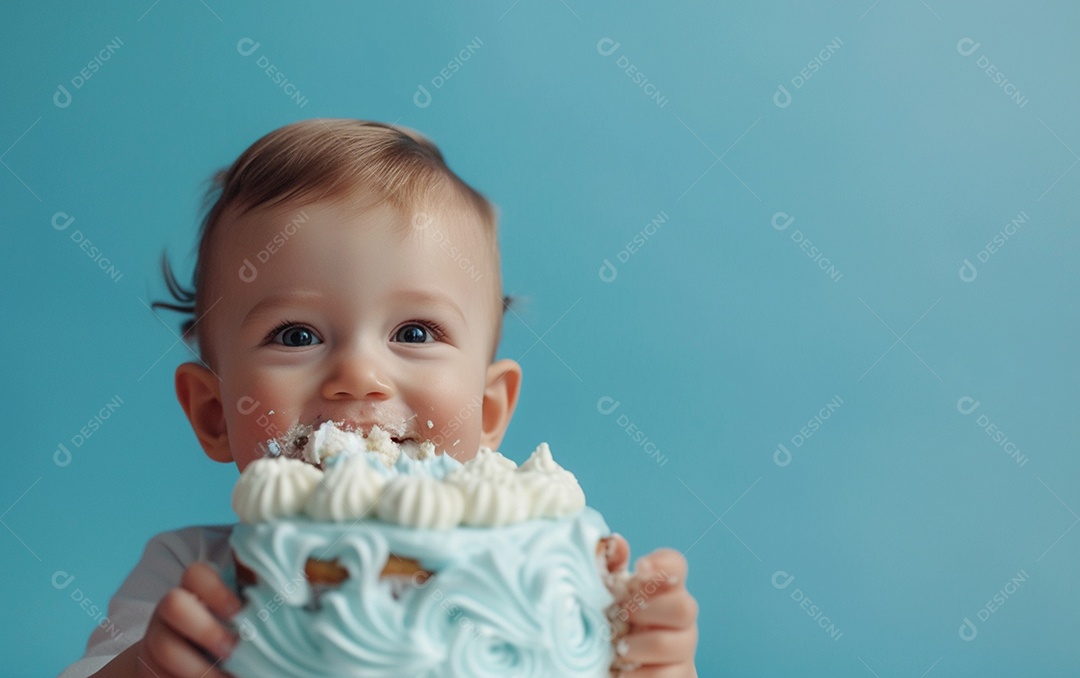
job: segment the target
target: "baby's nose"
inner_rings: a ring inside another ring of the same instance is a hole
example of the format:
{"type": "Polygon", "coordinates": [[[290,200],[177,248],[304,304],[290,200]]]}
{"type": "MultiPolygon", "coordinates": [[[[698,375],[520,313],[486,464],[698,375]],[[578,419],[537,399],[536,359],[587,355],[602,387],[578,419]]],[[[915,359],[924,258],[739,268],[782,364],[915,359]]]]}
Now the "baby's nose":
{"type": "Polygon", "coordinates": [[[338,357],[329,376],[323,383],[322,392],[323,397],[329,400],[352,399],[365,399],[384,400],[393,396],[393,386],[384,361],[379,358],[376,351],[360,349],[344,352],[338,357]]]}

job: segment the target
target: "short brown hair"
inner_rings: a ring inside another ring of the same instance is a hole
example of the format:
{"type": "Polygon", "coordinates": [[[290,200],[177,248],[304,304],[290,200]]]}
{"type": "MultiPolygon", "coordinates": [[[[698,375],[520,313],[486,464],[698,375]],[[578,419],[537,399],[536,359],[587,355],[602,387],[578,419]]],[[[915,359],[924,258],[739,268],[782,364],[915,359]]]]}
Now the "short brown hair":
{"type": "Polygon", "coordinates": [[[156,301],[151,306],[187,314],[181,325],[182,337],[195,342],[204,361],[208,358],[206,335],[199,322],[208,309],[207,271],[211,255],[210,242],[222,223],[257,209],[345,198],[359,187],[406,211],[434,199],[452,201],[477,215],[481,231],[492,248],[497,301],[503,306],[496,315],[495,346],[500,341],[502,313],[510,300],[502,295],[497,236],[497,213],[494,205],[450,170],[437,146],[423,135],[402,126],[352,119],[312,119],[292,123],[267,134],[248,147],[231,166],[213,174],[202,205],[206,213],[199,229],[197,258],[190,287],[179,282],[165,254],[162,258],[162,271],[172,302],[156,301]]]}

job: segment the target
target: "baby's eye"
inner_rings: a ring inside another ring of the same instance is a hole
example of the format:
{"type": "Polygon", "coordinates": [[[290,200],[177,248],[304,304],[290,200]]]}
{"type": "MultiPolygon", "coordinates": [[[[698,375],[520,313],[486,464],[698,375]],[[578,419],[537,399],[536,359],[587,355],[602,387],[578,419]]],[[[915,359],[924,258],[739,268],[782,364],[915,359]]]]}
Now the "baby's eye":
{"type": "Polygon", "coordinates": [[[439,332],[436,328],[426,326],[422,324],[414,322],[410,322],[403,325],[395,331],[392,341],[403,343],[428,343],[437,341],[439,332]]]}
{"type": "Polygon", "coordinates": [[[312,330],[302,325],[289,325],[273,333],[272,342],[289,347],[303,347],[322,343],[312,330]]]}

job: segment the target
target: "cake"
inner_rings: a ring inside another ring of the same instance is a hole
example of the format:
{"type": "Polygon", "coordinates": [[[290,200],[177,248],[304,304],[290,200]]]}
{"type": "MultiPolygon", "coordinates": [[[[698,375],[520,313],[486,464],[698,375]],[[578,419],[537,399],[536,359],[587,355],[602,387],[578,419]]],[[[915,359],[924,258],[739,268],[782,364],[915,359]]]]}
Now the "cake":
{"type": "Polygon", "coordinates": [[[486,447],[464,464],[447,454],[436,454],[431,443],[398,445],[378,426],[365,435],[325,422],[317,430],[301,429],[267,445],[268,455],[248,465],[235,486],[232,503],[240,519],[230,538],[244,607],[231,621],[241,640],[222,667],[239,678],[275,676],[482,678],[498,676],[592,678],[610,675],[616,626],[615,585],[607,570],[604,554],[610,532],[601,514],[589,506],[575,477],[555,462],[547,445],[542,443],[522,466],[486,447]]]}

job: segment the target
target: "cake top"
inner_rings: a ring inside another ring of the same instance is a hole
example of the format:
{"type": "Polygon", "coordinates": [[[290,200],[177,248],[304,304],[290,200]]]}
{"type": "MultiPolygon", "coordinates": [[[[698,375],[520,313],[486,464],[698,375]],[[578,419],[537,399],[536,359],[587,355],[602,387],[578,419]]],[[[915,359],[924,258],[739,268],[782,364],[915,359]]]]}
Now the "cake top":
{"type": "Polygon", "coordinates": [[[574,475],[555,462],[547,443],[541,443],[521,467],[498,452],[483,447],[473,459],[463,463],[446,454],[436,454],[432,442],[398,444],[387,431],[375,425],[368,434],[344,430],[333,422],[325,422],[316,429],[296,427],[282,439],[266,443],[267,456],[248,465],[235,485],[232,504],[242,523],[254,523],[293,518],[339,522],[378,519],[409,527],[449,529],[459,526],[498,526],[542,518],[560,518],[579,512],[585,505],[585,497],[574,475]]]}

